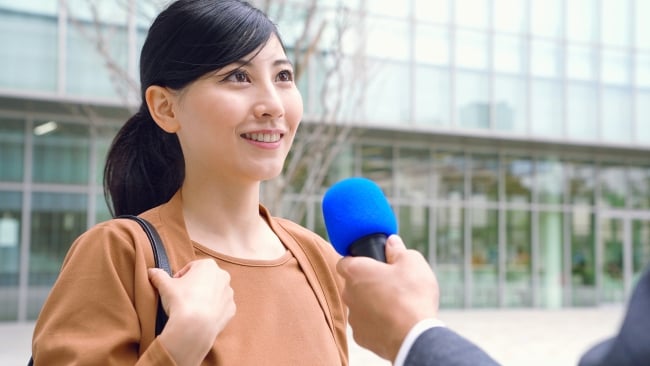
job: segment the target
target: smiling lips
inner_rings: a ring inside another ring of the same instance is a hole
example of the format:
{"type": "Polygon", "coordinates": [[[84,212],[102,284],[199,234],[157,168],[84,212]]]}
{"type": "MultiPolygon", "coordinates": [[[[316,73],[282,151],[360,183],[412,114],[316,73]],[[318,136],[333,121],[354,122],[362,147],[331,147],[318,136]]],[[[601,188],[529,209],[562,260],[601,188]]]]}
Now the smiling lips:
{"type": "Polygon", "coordinates": [[[242,135],[243,137],[249,140],[260,142],[269,143],[273,143],[277,142],[281,139],[282,135],[283,134],[277,133],[246,133],[242,135]]]}

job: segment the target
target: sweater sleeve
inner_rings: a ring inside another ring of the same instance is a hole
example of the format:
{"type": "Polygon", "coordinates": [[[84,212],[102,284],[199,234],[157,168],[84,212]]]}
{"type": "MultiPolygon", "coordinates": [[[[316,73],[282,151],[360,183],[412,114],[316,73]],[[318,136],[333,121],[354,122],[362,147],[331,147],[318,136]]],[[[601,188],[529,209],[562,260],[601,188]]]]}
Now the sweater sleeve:
{"type": "Polygon", "coordinates": [[[112,220],[95,226],[79,237],[73,244],[65,258],[61,271],[41,311],[35,327],[32,349],[35,365],[140,365],[174,365],[174,361],[157,340],[153,339],[153,324],[155,320],[156,298],[155,292],[147,277],[147,257],[144,251],[145,245],[135,245],[136,241],[148,241],[140,229],[119,220],[112,220]],[[143,328],[152,327],[151,335],[143,334],[143,328]],[[152,338],[143,345],[143,337],[152,338]]]}

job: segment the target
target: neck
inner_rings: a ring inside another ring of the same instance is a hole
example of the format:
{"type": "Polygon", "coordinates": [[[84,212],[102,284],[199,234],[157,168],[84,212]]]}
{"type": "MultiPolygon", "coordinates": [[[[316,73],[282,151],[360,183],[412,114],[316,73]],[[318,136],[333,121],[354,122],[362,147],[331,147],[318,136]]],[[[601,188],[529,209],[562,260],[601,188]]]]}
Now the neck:
{"type": "Polygon", "coordinates": [[[282,254],[285,250],[259,213],[259,183],[245,184],[227,184],[223,182],[211,185],[203,183],[195,184],[191,181],[186,180],[181,190],[183,202],[183,213],[187,230],[191,239],[200,244],[218,252],[235,257],[267,259],[276,258],[282,254]]]}
{"type": "Polygon", "coordinates": [[[219,232],[238,231],[259,219],[259,184],[230,184],[226,182],[220,182],[216,184],[208,182],[199,182],[187,179],[181,189],[183,200],[183,209],[187,227],[201,227],[220,228],[219,232]]]}

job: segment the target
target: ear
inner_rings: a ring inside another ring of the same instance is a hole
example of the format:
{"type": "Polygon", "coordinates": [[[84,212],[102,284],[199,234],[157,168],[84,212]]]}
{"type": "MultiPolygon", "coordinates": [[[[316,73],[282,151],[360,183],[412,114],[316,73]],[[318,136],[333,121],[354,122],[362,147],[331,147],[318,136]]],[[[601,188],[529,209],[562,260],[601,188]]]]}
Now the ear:
{"type": "Polygon", "coordinates": [[[175,133],[180,129],[180,125],[175,115],[174,108],[177,97],[172,91],[167,88],[155,85],[152,85],[147,88],[145,92],[145,98],[150,113],[153,119],[160,128],[169,133],[175,133]]]}

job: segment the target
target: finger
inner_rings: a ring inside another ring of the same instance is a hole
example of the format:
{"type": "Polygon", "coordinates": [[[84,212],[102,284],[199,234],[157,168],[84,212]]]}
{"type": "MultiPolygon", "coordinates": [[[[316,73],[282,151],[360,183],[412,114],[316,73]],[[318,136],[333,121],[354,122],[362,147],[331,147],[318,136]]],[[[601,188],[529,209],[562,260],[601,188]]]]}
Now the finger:
{"type": "Polygon", "coordinates": [[[336,266],[336,269],[339,274],[340,275],[345,278],[349,278],[349,271],[350,259],[352,258],[346,257],[342,257],[338,262],[336,266]]]}
{"type": "Polygon", "coordinates": [[[157,268],[149,268],[148,271],[149,278],[151,283],[158,289],[165,285],[167,280],[170,279],[169,275],[164,270],[157,268]]]}
{"type": "Polygon", "coordinates": [[[337,270],[344,279],[349,280],[357,278],[364,278],[371,275],[375,275],[384,269],[381,268],[387,265],[386,264],[369,257],[361,256],[355,257],[346,257],[340,260],[337,264],[337,270]]]}
{"type": "Polygon", "coordinates": [[[188,263],[185,266],[175,273],[174,274],[174,278],[179,278],[185,275],[193,266],[196,261],[192,261],[188,263]]]}
{"type": "Polygon", "coordinates": [[[387,263],[391,264],[396,262],[400,256],[404,254],[407,250],[407,249],[400,236],[396,235],[390,235],[387,240],[385,251],[387,263]]]}

